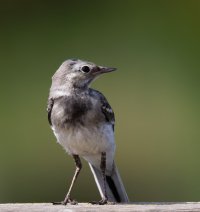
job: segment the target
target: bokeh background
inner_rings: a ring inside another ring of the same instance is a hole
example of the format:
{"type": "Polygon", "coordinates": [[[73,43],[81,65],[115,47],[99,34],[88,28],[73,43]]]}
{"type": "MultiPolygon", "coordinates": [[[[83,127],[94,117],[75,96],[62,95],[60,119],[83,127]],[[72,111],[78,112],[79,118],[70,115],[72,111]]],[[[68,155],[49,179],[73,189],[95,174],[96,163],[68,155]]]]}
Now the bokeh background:
{"type": "MultiPolygon", "coordinates": [[[[71,181],[74,169],[73,161],[56,142],[47,121],[46,104],[52,75],[61,63],[68,58],[79,58],[92,61],[98,64],[117,67],[119,71],[114,73],[103,76],[93,83],[93,87],[104,93],[115,111],[116,117],[116,141],[117,145],[116,160],[131,201],[200,201],[200,195],[200,100],[199,96],[200,86],[200,1],[196,0],[185,1],[181,0],[156,1],[152,0],[98,1],[94,0],[74,1],[0,0],[0,88],[1,92],[0,143],[0,202],[46,202],[62,200],[71,181]]],[[[84,161],[84,167],[73,193],[73,197],[80,201],[98,200],[100,198],[88,166],[84,161]]]]}

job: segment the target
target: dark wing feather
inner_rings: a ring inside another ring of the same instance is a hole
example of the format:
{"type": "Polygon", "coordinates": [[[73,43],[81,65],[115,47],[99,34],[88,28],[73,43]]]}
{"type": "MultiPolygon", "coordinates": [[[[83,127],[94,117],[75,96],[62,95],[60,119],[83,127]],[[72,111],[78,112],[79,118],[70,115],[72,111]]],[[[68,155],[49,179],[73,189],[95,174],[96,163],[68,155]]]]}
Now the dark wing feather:
{"type": "Polygon", "coordinates": [[[115,116],[113,111],[107,100],[102,93],[96,90],[92,89],[89,91],[91,91],[93,95],[97,96],[97,94],[99,99],[100,97],[101,105],[101,110],[105,117],[105,120],[108,122],[112,124],[113,130],[114,131],[115,120],[115,116]]]}
{"type": "Polygon", "coordinates": [[[115,118],[114,113],[111,107],[105,98],[101,100],[102,102],[102,104],[101,109],[105,117],[106,121],[111,123],[113,127],[113,132],[114,130],[115,118]]]}
{"type": "Polygon", "coordinates": [[[52,127],[51,114],[54,102],[53,98],[51,98],[49,99],[48,100],[47,106],[48,118],[49,123],[52,127]]]}

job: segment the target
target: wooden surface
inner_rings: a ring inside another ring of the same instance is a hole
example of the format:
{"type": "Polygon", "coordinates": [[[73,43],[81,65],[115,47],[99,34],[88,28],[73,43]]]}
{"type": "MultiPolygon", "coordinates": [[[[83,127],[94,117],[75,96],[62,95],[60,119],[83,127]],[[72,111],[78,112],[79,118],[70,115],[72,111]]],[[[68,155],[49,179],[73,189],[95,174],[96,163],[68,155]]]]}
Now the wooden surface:
{"type": "Polygon", "coordinates": [[[24,203],[26,204],[20,203],[4,204],[0,204],[0,212],[71,212],[78,211],[82,212],[103,211],[103,212],[110,211],[108,212],[115,211],[146,211],[144,212],[152,211],[150,212],[159,211],[185,211],[183,212],[190,211],[200,211],[200,202],[181,202],[179,203],[133,203],[127,204],[105,205],[99,206],[101,205],[93,205],[86,203],[80,203],[77,205],[58,206],[53,205],[50,203],[24,203]]]}

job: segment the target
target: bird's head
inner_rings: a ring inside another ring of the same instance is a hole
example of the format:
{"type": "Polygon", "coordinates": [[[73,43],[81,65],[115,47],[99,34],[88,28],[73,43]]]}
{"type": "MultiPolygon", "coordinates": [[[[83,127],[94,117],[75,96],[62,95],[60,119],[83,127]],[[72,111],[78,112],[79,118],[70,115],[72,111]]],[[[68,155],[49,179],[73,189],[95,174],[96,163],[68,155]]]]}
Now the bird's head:
{"type": "Polygon", "coordinates": [[[91,82],[97,78],[99,76],[104,73],[108,73],[116,70],[116,68],[111,68],[102,66],[98,66],[93,63],[76,59],[69,59],[62,63],[62,64],[52,77],[52,85],[51,89],[56,90],[60,90],[60,92],[69,89],[79,88],[82,89],[87,89],[91,82]]]}

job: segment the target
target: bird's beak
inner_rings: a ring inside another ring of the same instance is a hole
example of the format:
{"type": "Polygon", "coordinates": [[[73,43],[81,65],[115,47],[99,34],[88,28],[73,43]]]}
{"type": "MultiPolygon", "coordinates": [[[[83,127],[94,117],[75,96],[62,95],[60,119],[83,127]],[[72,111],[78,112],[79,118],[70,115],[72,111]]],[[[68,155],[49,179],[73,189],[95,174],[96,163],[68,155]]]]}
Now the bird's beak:
{"type": "Polygon", "coordinates": [[[118,70],[116,69],[118,68],[108,67],[100,67],[100,72],[102,73],[106,73],[110,72],[118,70]]]}
{"type": "Polygon", "coordinates": [[[98,74],[108,73],[114,71],[118,70],[116,69],[118,68],[108,67],[99,66],[98,69],[94,70],[93,73],[98,74]]]}

